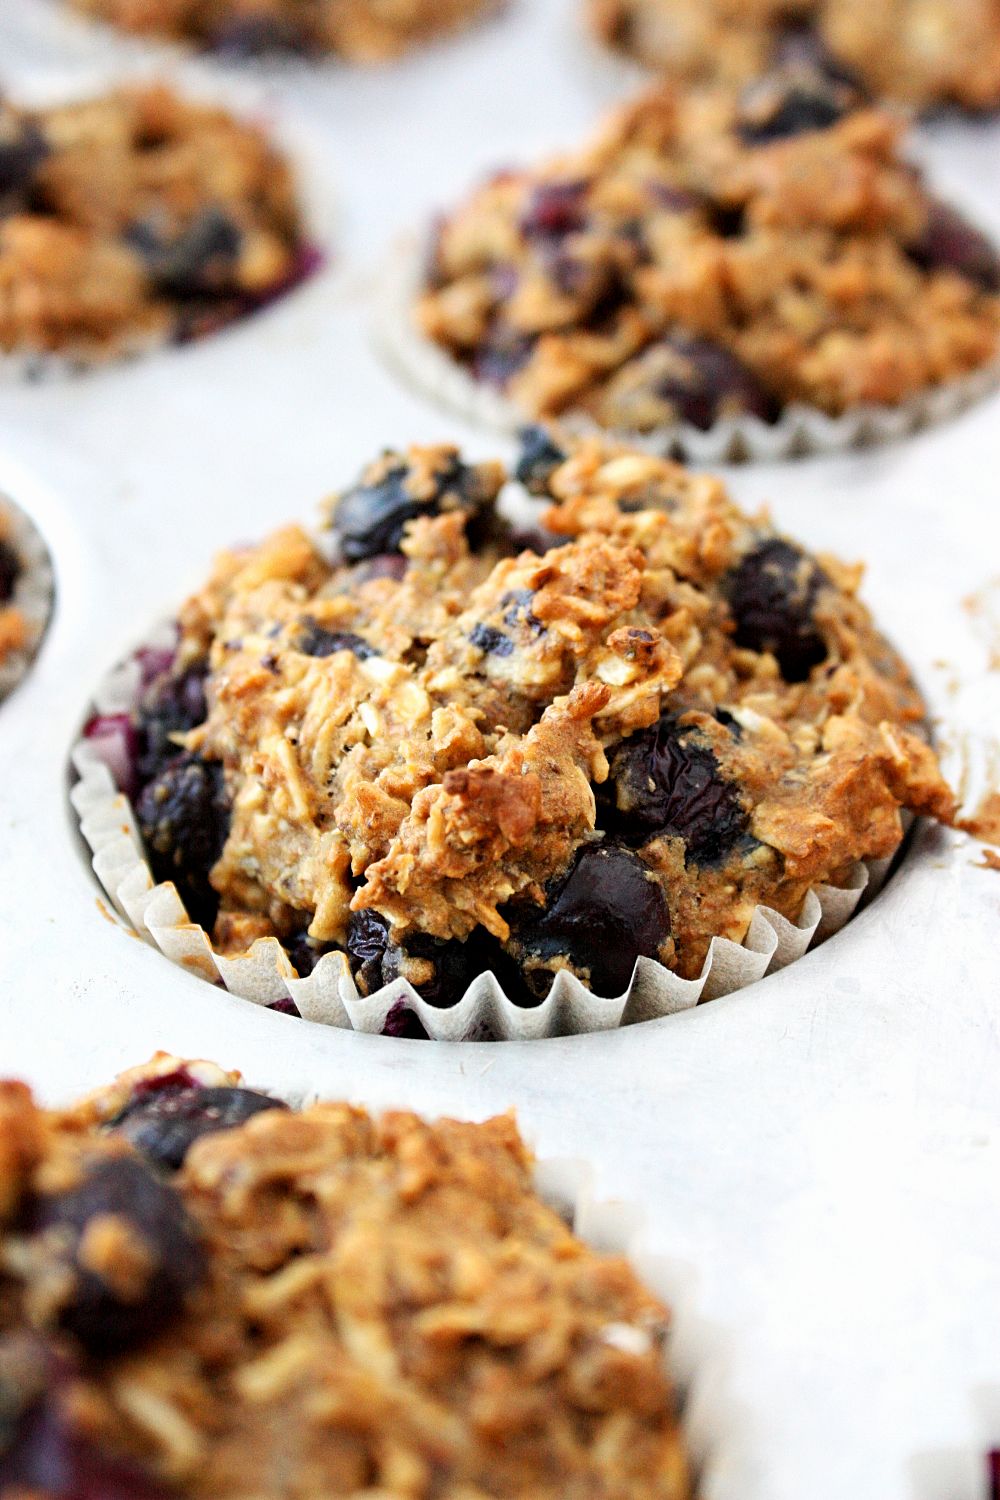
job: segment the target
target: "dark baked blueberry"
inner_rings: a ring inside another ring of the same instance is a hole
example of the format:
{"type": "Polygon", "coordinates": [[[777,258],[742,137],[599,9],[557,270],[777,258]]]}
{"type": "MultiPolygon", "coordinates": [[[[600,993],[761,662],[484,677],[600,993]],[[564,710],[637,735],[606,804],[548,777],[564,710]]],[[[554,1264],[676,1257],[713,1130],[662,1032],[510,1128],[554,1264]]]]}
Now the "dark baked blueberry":
{"type": "Polygon", "coordinates": [[[584,179],[543,184],[533,190],[521,222],[522,233],[529,239],[544,239],[559,238],[582,229],[586,222],[586,197],[588,184],[584,179]]]}
{"type": "Polygon", "coordinates": [[[434,495],[417,497],[406,484],[411,471],[404,460],[392,464],[378,480],[370,483],[364,481],[342,495],[336,504],[331,523],[344,559],[352,563],[399,551],[407,523],[419,516],[437,515],[444,511],[461,510],[469,515],[468,536],[473,545],[477,536],[476,525],[492,506],[496,493],[478,468],[464,464],[455,456],[444,462],[435,476],[436,488],[434,495]]]}
{"type": "Polygon", "coordinates": [[[104,1352],[133,1346],[151,1337],[178,1311],[185,1295],[199,1282],[203,1269],[203,1255],[180,1197],[143,1160],[130,1155],[92,1161],[78,1185],[61,1193],[37,1198],[31,1209],[27,1226],[32,1235],[46,1235],[50,1247],[70,1277],[65,1301],[61,1305],[61,1324],[92,1352],[104,1352]],[[110,1218],[124,1224],[138,1239],[145,1267],[141,1287],[130,1287],[127,1295],[93,1269],[92,1254],[81,1260],[81,1250],[88,1228],[110,1218]]]}
{"type": "Polygon", "coordinates": [[[534,595],[530,589],[519,589],[508,592],[501,597],[501,605],[504,609],[503,621],[513,628],[525,625],[533,635],[540,635],[545,629],[542,623],[534,614],[531,607],[534,595]]]}
{"type": "Polygon", "coordinates": [[[334,950],[334,946],[326,943],[318,943],[308,937],[307,931],[303,930],[283,940],[283,945],[299,977],[304,978],[310,976],[322,956],[334,950]]]}
{"type": "Polygon", "coordinates": [[[428,1034],[417,1015],[404,1001],[400,1000],[388,1011],[381,1033],[384,1036],[424,1040],[429,1039],[428,1034]]]}
{"type": "Polygon", "coordinates": [[[807,73],[825,78],[852,90],[857,102],[861,103],[865,92],[858,75],[830,51],[814,26],[789,24],[779,36],[772,54],[771,65],[774,70],[783,74],[807,73]]]}
{"type": "Polygon", "coordinates": [[[154,678],[141,698],[136,717],[139,744],[136,769],[140,783],[146,783],[158,774],[168,762],[178,756],[179,748],[172,736],[186,733],[204,722],[207,715],[205,689],[208,661],[202,661],[182,673],[173,674],[168,671],[154,678]]]}
{"type": "Polygon", "coordinates": [[[483,383],[499,389],[505,388],[530,360],[534,346],[534,340],[527,336],[517,334],[499,324],[495,329],[491,330],[477,348],[471,360],[471,369],[475,378],[483,383]]]}
{"type": "Polygon", "coordinates": [[[788,682],[806,681],[812,669],[827,658],[827,646],[815,623],[814,608],[820,588],[829,581],[819,566],[801,550],[780,538],[769,538],[747,554],[723,581],[723,589],[736,623],[735,640],[738,645],[758,652],[769,651],[777,658],[782,674],[788,682]]]}
{"type": "Polygon", "coordinates": [[[475,934],[466,941],[443,940],[419,933],[409,936],[405,948],[392,944],[386,920],[369,908],[351,914],[348,931],[347,948],[357,984],[368,995],[401,977],[409,977],[408,961],[417,960],[433,965],[432,977],[414,984],[414,988],[430,1004],[444,1008],[457,1002],[473,979],[490,966],[487,940],[475,934]]]}
{"type": "Polygon", "coordinates": [[[0,539],[0,604],[6,604],[13,597],[14,589],[22,571],[20,559],[10,544],[4,540],[0,539]]]}
{"type": "Polygon", "coordinates": [[[767,422],[774,421],[778,414],[778,404],[752,371],[726,349],[708,340],[676,332],[648,350],[670,356],[666,373],[659,369],[655,382],[655,394],[674,408],[678,420],[688,422],[702,430],[708,430],[720,416],[739,414],[754,415],[767,422]]]}
{"type": "Polygon", "coordinates": [[[158,1166],[174,1171],[181,1166],[191,1145],[202,1136],[234,1128],[262,1111],[287,1108],[282,1102],[264,1094],[237,1087],[167,1086],[134,1096],[109,1127],[122,1135],[144,1156],[158,1166]]]}
{"type": "Polygon", "coordinates": [[[314,620],[307,620],[302,634],[296,642],[296,649],[306,655],[319,658],[330,656],[341,651],[349,651],[359,660],[365,660],[380,654],[375,647],[358,635],[348,632],[332,632],[324,629],[314,620]]]}
{"type": "Polygon", "coordinates": [[[8,119],[0,118],[0,200],[23,193],[30,188],[36,172],[49,155],[49,147],[40,129],[33,122],[20,120],[13,116],[8,119]]]}
{"type": "Polygon", "coordinates": [[[744,143],[754,146],[830,128],[846,115],[856,103],[854,91],[820,70],[809,67],[791,67],[778,70],[757,82],[745,91],[740,101],[737,132],[744,143]]]}
{"type": "Polygon", "coordinates": [[[183,230],[177,231],[174,226],[151,219],[133,223],[125,232],[126,243],[139,255],[156,287],[165,294],[178,298],[207,296],[231,285],[242,245],[242,233],[221,208],[212,206],[205,209],[183,230]]]}
{"type": "Polygon", "coordinates": [[[142,791],[135,810],[156,881],[175,881],[192,919],[210,927],[214,921],[218,902],[207,875],[221,854],[228,832],[230,814],[221,765],[185,751],[167,763],[142,791]]]}
{"type": "Polygon", "coordinates": [[[944,203],[932,199],[928,207],[928,214],[923,236],[907,250],[912,260],[925,271],[953,270],[986,292],[1000,293],[1000,253],[988,238],[955,209],[944,203]]]}
{"type": "Polygon", "coordinates": [[[275,15],[260,15],[233,18],[220,22],[213,31],[210,45],[214,51],[232,58],[251,58],[270,53],[303,54],[312,50],[307,32],[293,20],[275,15]]]}
{"type": "Polygon", "coordinates": [[[637,957],[658,958],[659,949],[670,934],[669,910],[663,890],[635,853],[619,845],[589,845],[580,851],[568,875],[550,892],[544,910],[506,911],[512,930],[507,949],[521,964],[525,983],[538,998],[544,998],[560,968],[569,968],[599,996],[621,995],[630,982],[637,957]]]}
{"type": "Polygon", "coordinates": [[[469,641],[485,654],[500,657],[510,656],[514,650],[514,641],[503,632],[490,626],[480,623],[475,626],[469,634],[469,641]]]}
{"type": "Polygon", "coordinates": [[[700,865],[710,864],[724,857],[744,835],[748,821],[737,787],[722,775],[717,758],[709,746],[699,742],[696,731],[685,731],[674,716],[666,715],[650,729],[635,734],[620,742],[609,754],[610,773],[604,792],[604,820],[609,828],[630,839],[645,841],[660,834],[680,837],[685,841],[686,859],[700,865]]]}
{"type": "Polygon", "coordinates": [[[566,454],[560,449],[546,430],[539,426],[526,426],[519,431],[521,449],[514,472],[515,479],[536,496],[547,496],[549,483],[553,474],[566,460],[566,454]]]}
{"type": "Polygon", "coordinates": [[[52,1397],[48,1395],[31,1407],[21,1420],[5,1452],[0,1443],[0,1492],[44,1495],[47,1500],[169,1500],[177,1494],[162,1487],[157,1480],[127,1460],[98,1450],[71,1426],[68,1415],[52,1397]]]}

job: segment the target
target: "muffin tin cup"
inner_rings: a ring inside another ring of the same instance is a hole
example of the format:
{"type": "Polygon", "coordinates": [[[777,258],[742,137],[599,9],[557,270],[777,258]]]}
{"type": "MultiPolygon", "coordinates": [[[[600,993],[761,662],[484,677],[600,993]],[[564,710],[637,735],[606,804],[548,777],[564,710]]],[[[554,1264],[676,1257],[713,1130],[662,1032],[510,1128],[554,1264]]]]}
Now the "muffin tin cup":
{"type": "MultiPolygon", "coordinates": [[[[294,278],[287,290],[265,296],[259,306],[222,323],[218,329],[195,337],[197,344],[240,327],[284,301],[322,273],[335,254],[339,214],[327,153],[310,131],[288,118],[287,111],[273,112],[264,91],[249,81],[205,76],[203,70],[154,57],[138,59],[129,67],[109,64],[68,69],[44,69],[8,90],[14,103],[35,109],[86,99],[124,87],[162,82],[191,103],[221,106],[243,123],[258,126],[288,161],[295,175],[303,230],[300,252],[304,268],[300,278],[294,278]]],[[[120,344],[106,350],[75,346],[53,351],[31,349],[0,351],[0,383],[33,384],[70,380],[95,371],[125,365],[176,346],[177,340],[169,329],[127,334],[120,344]]]]}
{"type": "MultiPolygon", "coordinates": [[[[451,1041],[522,1040],[608,1030],[671,1014],[739,990],[790,964],[843,927],[863,901],[877,894],[893,860],[857,862],[842,888],[818,884],[809,891],[794,922],[765,906],[756,907],[742,943],[715,936],[699,977],[684,980],[654,960],[639,957],[629,988],[617,998],[598,997],[567,971],[559,974],[544,1002],[529,1008],[512,1001],[490,971],[478,976],[454,1005],[440,1009],[423,1000],[406,980],[399,979],[368,996],[360,995],[343,953],[325,954],[309,977],[300,979],[276,938],[260,938],[242,956],[226,957],[214,952],[206,929],[192,922],[173,883],[156,883],[146,858],[131,802],[116,784],[106,744],[82,737],[70,752],[77,780],[69,793],[82,838],[91,852],[93,869],[119,916],[176,965],[255,1004],[269,1007],[292,1001],[305,1020],[366,1033],[392,1035],[409,1011],[431,1039],[451,1041]]],[[[93,715],[128,715],[136,708],[142,688],[140,668],[133,657],[99,684],[92,703],[93,715]]],[[[173,625],[166,625],[140,648],[156,653],[173,648],[173,625]]]]}
{"type": "MultiPolygon", "coordinates": [[[[705,465],[731,462],[772,461],[869,447],[899,439],[957,415],[1000,386],[1000,355],[980,370],[926,391],[897,406],[860,405],[838,418],[802,404],[790,404],[774,424],[752,415],[720,419],[706,431],[684,422],[643,434],[619,429],[609,434],[584,414],[566,412],[557,418],[562,429],[580,435],[604,433],[654,455],[705,465]]],[[[418,330],[412,309],[422,285],[425,239],[413,236],[399,242],[383,268],[373,322],[374,341],[387,365],[412,388],[469,422],[508,434],[536,420],[495,389],[477,381],[458,361],[418,330]]]]}
{"type": "Polygon", "coordinates": [[[20,559],[22,570],[16,582],[13,595],[7,605],[0,608],[12,607],[20,613],[26,625],[26,634],[23,646],[0,657],[0,703],[18,684],[29,668],[40,645],[50,618],[54,595],[54,578],[48,550],[40,534],[27,514],[4,495],[0,493],[0,511],[9,524],[7,538],[20,559]]]}

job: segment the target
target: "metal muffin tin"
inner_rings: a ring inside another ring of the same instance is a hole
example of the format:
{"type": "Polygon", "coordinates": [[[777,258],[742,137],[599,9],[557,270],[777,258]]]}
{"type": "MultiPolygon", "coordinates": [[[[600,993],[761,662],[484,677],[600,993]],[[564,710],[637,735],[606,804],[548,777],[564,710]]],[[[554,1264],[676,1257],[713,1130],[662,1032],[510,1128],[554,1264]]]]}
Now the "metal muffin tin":
{"type": "MultiPolygon", "coordinates": [[[[435,1044],[344,1033],[257,1009],[179,971],[112,920],[89,868],[67,804],[68,752],[96,680],[201,577],[214,549],[301,516],[387,442],[457,440],[476,456],[511,455],[503,440],[453,419],[392,380],[372,348],[370,325],[379,264],[396,234],[449,202],[484,171],[573,140],[615,96],[616,73],[601,71],[579,32],[577,0],[514,0],[506,17],[383,72],[356,72],[333,66],[256,68],[251,79],[276,115],[296,118],[325,149],[343,220],[334,263],[282,304],[210,340],[70,381],[0,386],[0,485],[35,519],[52,552],[57,584],[56,614],[32,672],[0,710],[0,1072],[25,1076],[50,1101],[64,1100],[161,1047],[240,1068],[253,1083],[300,1097],[318,1093],[478,1117],[513,1106],[541,1156],[587,1156],[597,1194],[643,1205],[649,1242],[697,1271],[699,1312],[724,1335],[728,1387],[741,1439],[716,1457],[712,1496],[731,1500],[983,1500],[986,1446],[1000,1437],[1000,879],[971,840],[920,826],[904,864],[877,900],[824,947],[739,995],[619,1032],[525,1043],[435,1044]]],[[[996,780],[1000,753],[1000,397],[994,396],[945,425],[874,452],[731,470],[733,494],[747,508],[769,500],[781,526],[813,547],[867,560],[866,600],[915,669],[932,707],[950,771],[972,798],[996,780]]],[[[4,0],[0,39],[7,88],[47,67],[131,66],[135,51],[61,19],[51,0],[4,0]]],[[[923,129],[915,145],[944,191],[1000,236],[1000,125],[943,122],[923,129]]],[[[189,62],[202,84],[231,85],[231,70],[189,62]]]]}

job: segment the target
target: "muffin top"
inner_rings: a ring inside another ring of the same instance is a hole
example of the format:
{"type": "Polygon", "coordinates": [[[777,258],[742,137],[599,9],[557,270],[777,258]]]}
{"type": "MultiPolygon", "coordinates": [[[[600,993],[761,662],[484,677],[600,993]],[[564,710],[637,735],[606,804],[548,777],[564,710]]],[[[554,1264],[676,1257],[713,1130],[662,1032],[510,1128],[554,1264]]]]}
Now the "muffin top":
{"type": "Polygon", "coordinates": [[[790,61],[739,97],[722,90],[680,95],[658,88],[613,115],[590,143],[531,170],[500,172],[437,226],[415,315],[418,327],[480,382],[499,389],[529,415],[582,414],[612,432],[648,432],[683,421],[707,429],[720,417],[749,413],[768,422],[795,401],[837,416],[868,402],[893,406],[987,364],[995,357],[1000,333],[1000,259],[982,235],[927,192],[916,169],[900,154],[901,121],[860,104],[853,86],[800,59],[790,61]]]}
{"type": "Polygon", "coordinates": [[[16,603],[15,596],[18,583],[23,573],[23,562],[15,541],[13,519],[7,507],[0,500],[0,668],[16,652],[23,650],[28,641],[28,624],[16,603]]]}
{"type": "Polygon", "coordinates": [[[265,52],[330,53],[355,64],[386,62],[439,35],[460,28],[500,8],[501,0],[385,0],[270,0],[68,0],[77,10],[132,32],[193,41],[199,45],[238,55],[265,52]]]}
{"type": "Polygon", "coordinates": [[[776,0],[586,0],[590,21],[601,38],[647,65],[690,80],[722,80],[739,83],[754,79],[783,57],[807,52],[835,74],[848,75],[872,96],[899,100],[921,109],[954,104],[973,111],[995,109],[1000,103],[1000,4],[995,0],[776,0]]]}
{"type": "Polygon", "coordinates": [[[498,463],[468,464],[446,446],[383,454],[330,508],[326,530],[314,538],[296,526],[218,560],[204,588],[181,608],[177,654],[146,690],[135,722],[132,791],[154,876],[176,881],[192,916],[211,930],[217,950],[236,955],[260,937],[279,937],[301,975],[330,949],[345,953],[363,993],[403,975],[432,1003],[452,1004],[475,975],[492,968],[511,996],[537,1002],[564,968],[604,996],[624,994],[640,955],[696,976],[715,934],[741,941],[758,903],[795,918],[811,885],[849,880],[857,861],[891,855],[901,840],[900,807],[950,818],[952,799],[920,730],[924,706],[905,669],[856,596],[861,569],[813,556],[733,505],[720,481],[614,445],[585,441],[562,451],[538,431],[528,437],[518,476],[549,503],[537,534],[512,534],[494,507],[506,474],[498,463]]]}
{"type": "Polygon", "coordinates": [[[530,1156],[510,1115],[478,1125],[391,1112],[378,1119],[344,1104],[320,1103],[295,1114],[215,1067],[161,1056],[66,1112],[43,1112],[22,1084],[0,1083],[0,1466],[5,1494],[47,1496],[59,1473],[58,1492],[149,1500],[231,1500],[391,1495],[420,1500],[600,1495],[608,1500],[681,1500],[689,1494],[687,1467],[662,1351],[668,1315],[623,1259],[591,1252],[533,1191],[530,1156]]]}
{"type": "Polygon", "coordinates": [[[0,102],[0,351],[60,353],[94,359],[168,339],[189,339],[249,311],[291,286],[307,269],[291,168],[256,128],[237,121],[221,109],[185,102],[163,85],[123,89],[92,100],[32,111],[0,102]]]}

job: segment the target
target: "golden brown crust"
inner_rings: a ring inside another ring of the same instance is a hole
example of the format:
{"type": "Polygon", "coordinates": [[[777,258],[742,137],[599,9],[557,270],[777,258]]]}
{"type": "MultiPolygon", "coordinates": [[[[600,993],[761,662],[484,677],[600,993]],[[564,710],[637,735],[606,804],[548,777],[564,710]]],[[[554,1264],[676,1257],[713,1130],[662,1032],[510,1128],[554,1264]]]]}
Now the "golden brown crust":
{"type": "MultiPolygon", "coordinates": [[[[315,948],[345,947],[358,983],[369,992],[400,972],[420,986],[455,961],[438,1003],[453,1003],[476,972],[545,951],[547,961],[600,985],[562,928],[558,939],[524,937],[555,905],[577,862],[604,848],[663,893],[655,934],[639,950],[691,978],[700,972],[713,935],[743,940],[755,906],[769,905],[794,920],[813,884],[844,884],[858,861],[884,858],[900,845],[902,808],[949,821],[953,799],[922,736],[923,704],[904,667],[857,598],[861,569],[809,555],[737,509],[719,481],[611,444],[584,442],[553,458],[542,519],[555,546],[517,553],[496,524],[453,507],[459,492],[494,496],[503,477],[494,467],[464,468],[451,448],[388,455],[330,512],[335,526],[408,496],[410,478],[432,468],[445,488],[439,514],[423,513],[402,528],[403,556],[331,564],[304,533],[290,528],[238,556],[224,555],[203,591],[185,606],[175,674],[205,661],[208,716],[175,745],[222,773],[227,813],[210,885],[220,906],[213,941],[228,954],[273,933],[297,955],[304,928],[315,948]]],[[[155,780],[139,802],[142,826],[160,825],[155,780]]],[[[184,867],[184,837],[166,830],[180,854],[156,875],[184,867]]],[[[627,985],[631,958],[613,980],[627,985]]],[[[174,796],[168,765],[162,795],[174,796]]]]}
{"type": "Polygon", "coordinates": [[[299,271],[304,247],[290,166],[255,127],[239,122],[220,109],[184,102],[163,85],[123,89],[97,99],[40,110],[0,109],[0,133],[11,140],[10,152],[21,165],[0,219],[0,350],[100,357],[166,337],[188,337],[232,318],[291,281],[299,271]]]}
{"type": "Polygon", "coordinates": [[[353,63],[372,64],[389,61],[444,34],[469,25],[496,10],[502,0],[304,0],[182,0],[68,0],[77,10],[131,32],[193,41],[200,45],[244,52],[273,49],[331,53],[353,63]]]}
{"type": "Polygon", "coordinates": [[[875,96],[901,100],[920,108],[957,103],[971,110],[989,110],[1000,104],[1000,6],[993,0],[865,0],[587,0],[589,22],[603,41],[666,73],[690,80],[744,83],[766,70],[795,27],[810,27],[840,65],[853,71],[875,96]]]}
{"type": "Polygon", "coordinates": [[[651,431],[682,419],[702,427],[741,411],[769,420],[788,403],[802,402],[836,416],[864,403],[896,405],[989,363],[1000,341],[1000,262],[984,269],[982,285],[972,270],[930,263],[921,248],[936,210],[900,146],[901,122],[871,109],[850,109],[826,128],[752,141],[741,135],[744,108],[725,92],[676,95],[656,89],[612,116],[590,143],[530,170],[503,173],[474,192],[439,228],[429,276],[414,311],[420,329],[481,381],[497,385],[521,409],[536,418],[581,411],[611,431],[651,431]]]}
{"type": "MultiPolygon", "coordinates": [[[[170,1183],[197,1232],[206,1272],[168,1325],[130,1351],[86,1359],[52,1324],[59,1305],[40,1295],[46,1259],[9,1206],[86,1177],[95,1160],[131,1152],[100,1125],[113,1118],[145,1074],[134,1069],[130,1082],[63,1114],[44,1114],[18,1086],[3,1087],[14,1136],[32,1147],[0,1165],[0,1358],[0,1391],[13,1418],[37,1399],[42,1351],[58,1352],[63,1375],[49,1390],[49,1409],[97,1452],[140,1463],[144,1473],[195,1500],[325,1500],[332,1496],[391,1495],[416,1500],[552,1500],[572,1494],[611,1500],[683,1500],[689,1493],[687,1464],[661,1354],[667,1310],[639,1284],[626,1260],[589,1251],[532,1191],[531,1158],[510,1115],[476,1125],[446,1119],[431,1125],[400,1111],[377,1119],[344,1104],[317,1104],[297,1114],[271,1109],[236,1128],[199,1139],[170,1183]],[[17,1394],[3,1383],[17,1370],[17,1394]]],[[[126,1223],[116,1238],[107,1223],[96,1231],[100,1270],[126,1298],[135,1267],[126,1223]]],[[[162,1074],[186,1066],[162,1057],[153,1067],[162,1074]]]]}

